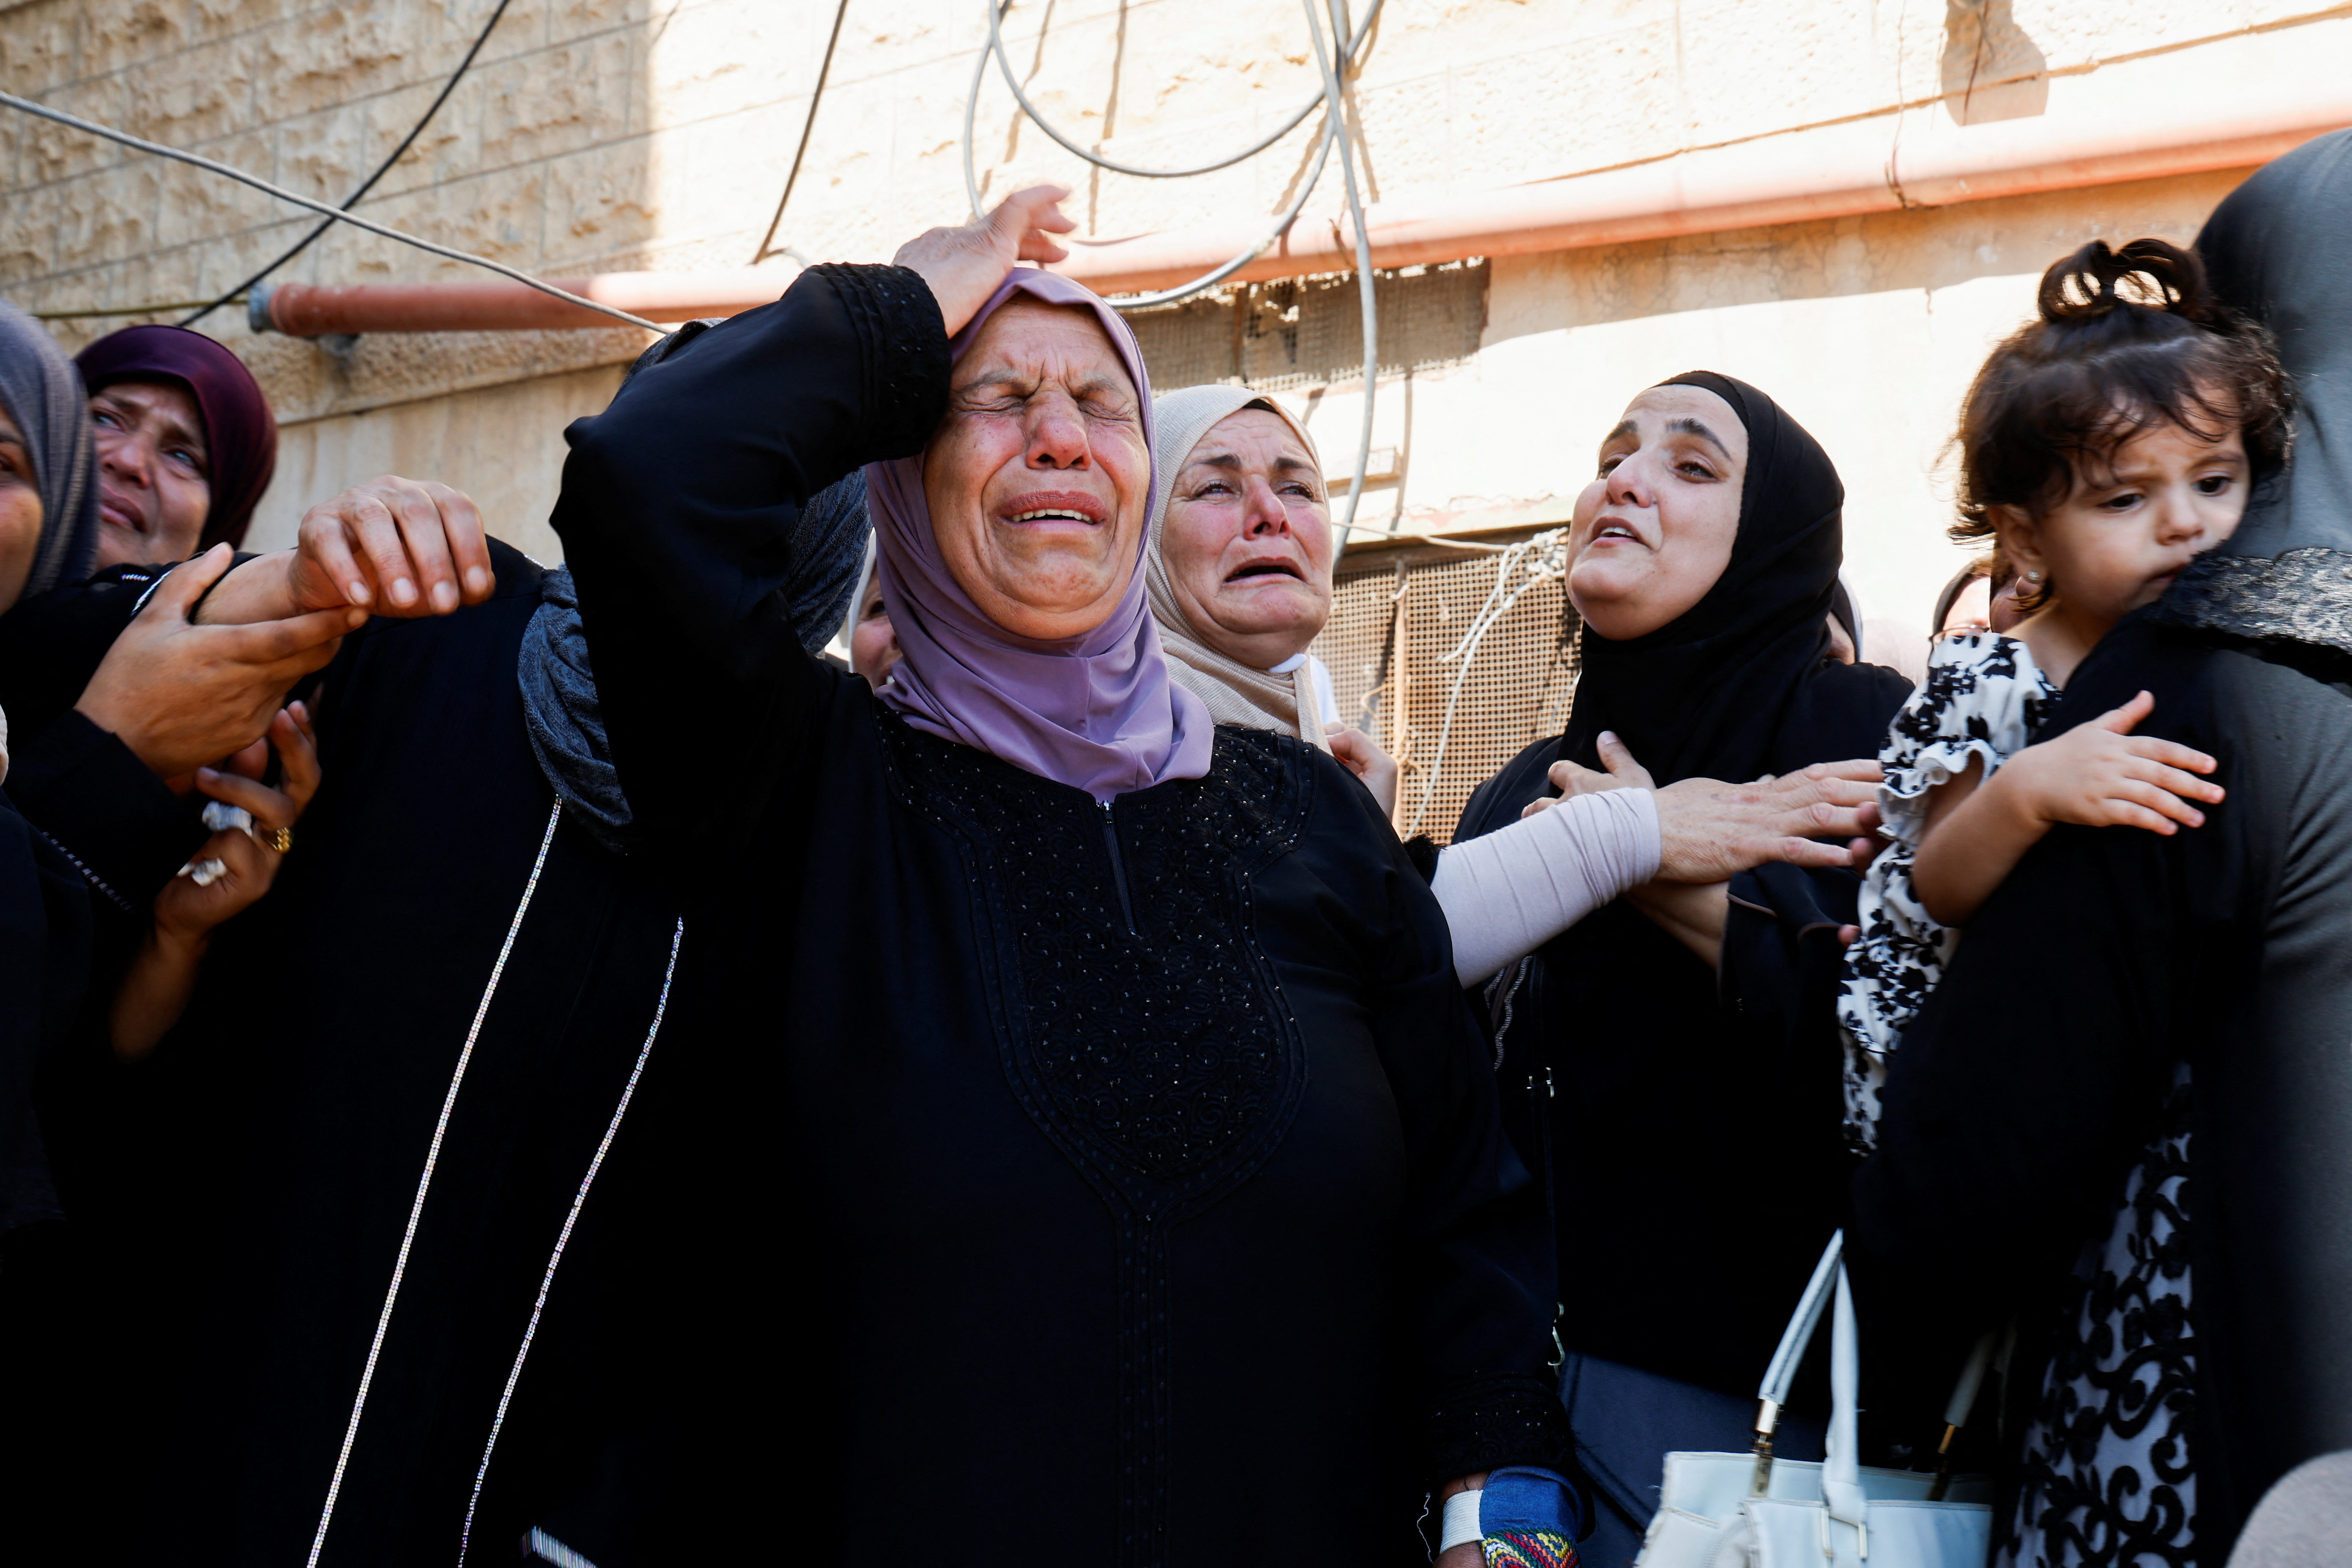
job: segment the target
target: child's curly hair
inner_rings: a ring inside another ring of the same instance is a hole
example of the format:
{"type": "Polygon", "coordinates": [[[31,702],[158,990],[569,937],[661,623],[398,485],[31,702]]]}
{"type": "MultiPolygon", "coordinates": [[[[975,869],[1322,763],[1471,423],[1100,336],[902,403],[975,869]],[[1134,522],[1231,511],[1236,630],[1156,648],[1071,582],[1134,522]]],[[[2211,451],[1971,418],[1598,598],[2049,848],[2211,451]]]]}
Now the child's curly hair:
{"type": "MultiPolygon", "coordinates": [[[[1991,509],[2007,505],[2037,514],[2059,504],[2073,488],[2078,469],[2110,463],[2116,449],[2141,431],[2166,420],[2210,441],[2240,430],[2255,484],[2279,470],[2286,458],[2293,393],[2265,329],[2226,310],[2214,300],[2198,255],[2158,238],[2141,238],[2116,249],[2095,240],[2048,268],[2039,289],[2040,319],[1997,345],[1969,389],[1956,441],[1960,454],[1959,517],[1948,532],[1958,543],[1997,541],[1991,509]]],[[[2029,609],[2045,601],[2051,586],[2020,602],[2029,609]]],[[[2011,569],[1996,545],[1996,574],[2011,569]]]]}

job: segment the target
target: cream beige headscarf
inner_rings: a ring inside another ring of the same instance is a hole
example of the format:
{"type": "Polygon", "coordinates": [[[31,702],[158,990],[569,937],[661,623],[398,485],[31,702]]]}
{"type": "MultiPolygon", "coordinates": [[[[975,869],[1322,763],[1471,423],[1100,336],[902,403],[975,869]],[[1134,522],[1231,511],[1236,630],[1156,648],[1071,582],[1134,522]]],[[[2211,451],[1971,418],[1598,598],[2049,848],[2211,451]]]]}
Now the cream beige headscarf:
{"type": "Polygon", "coordinates": [[[1221,421],[1255,402],[1270,406],[1289,425],[1319,468],[1319,455],[1306,427],[1275,399],[1243,386],[1208,384],[1161,395],[1154,400],[1155,455],[1159,479],[1150,517],[1150,548],[1145,558],[1147,596],[1174,680],[1202,698],[1216,722],[1294,734],[1327,751],[1317,684],[1320,665],[1310,654],[1283,673],[1254,668],[1218,651],[1200,637],[1178,604],[1160,549],[1170,492],[1194,447],[1221,421]]]}

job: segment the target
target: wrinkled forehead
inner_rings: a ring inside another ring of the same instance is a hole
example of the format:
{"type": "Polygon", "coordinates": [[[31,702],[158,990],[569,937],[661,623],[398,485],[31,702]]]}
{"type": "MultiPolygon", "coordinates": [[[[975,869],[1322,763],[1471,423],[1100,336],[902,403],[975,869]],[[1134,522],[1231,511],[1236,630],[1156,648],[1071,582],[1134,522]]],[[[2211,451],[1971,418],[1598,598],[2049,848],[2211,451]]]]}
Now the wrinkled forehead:
{"type": "Polygon", "coordinates": [[[1185,466],[1238,459],[1254,468],[1303,469],[1320,477],[1321,471],[1317,453],[1287,418],[1264,408],[1244,408],[1224,417],[1204,433],[1185,458],[1185,466]]]}
{"type": "Polygon", "coordinates": [[[1018,294],[1003,304],[984,321],[956,363],[953,379],[958,386],[1004,375],[1062,382],[1074,387],[1114,384],[1132,400],[1139,393],[1120,353],[1095,311],[1083,304],[1050,302],[1018,294]]]}
{"type": "Polygon", "coordinates": [[[1603,446],[1647,445],[1673,437],[1688,437],[1712,447],[1737,467],[1744,467],[1748,449],[1748,435],[1736,410],[1722,396],[1705,388],[1683,384],[1649,387],[1630,401],[1620,422],[1604,437],[1603,446]]]}
{"type": "Polygon", "coordinates": [[[125,376],[106,381],[91,393],[92,401],[103,400],[174,424],[186,435],[201,440],[207,435],[202,409],[192,389],[184,382],[173,379],[125,376]]]}

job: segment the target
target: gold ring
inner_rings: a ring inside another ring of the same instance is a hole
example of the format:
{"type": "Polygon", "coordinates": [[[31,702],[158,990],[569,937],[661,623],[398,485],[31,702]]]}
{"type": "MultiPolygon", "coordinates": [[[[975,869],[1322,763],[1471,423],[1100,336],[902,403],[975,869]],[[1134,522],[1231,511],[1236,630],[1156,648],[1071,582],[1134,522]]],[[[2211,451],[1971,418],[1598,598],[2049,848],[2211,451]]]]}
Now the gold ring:
{"type": "Polygon", "coordinates": [[[279,826],[259,837],[259,842],[267,847],[282,856],[289,852],[293,840],[292,829],[288,826],[279,826]]]}

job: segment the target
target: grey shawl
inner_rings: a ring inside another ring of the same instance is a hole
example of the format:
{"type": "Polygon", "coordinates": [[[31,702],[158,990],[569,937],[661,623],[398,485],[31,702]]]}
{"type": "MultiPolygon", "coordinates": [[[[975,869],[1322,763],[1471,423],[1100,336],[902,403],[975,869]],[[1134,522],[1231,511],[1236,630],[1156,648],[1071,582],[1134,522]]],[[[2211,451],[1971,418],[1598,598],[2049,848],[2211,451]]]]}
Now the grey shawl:
{"type": "MultiPolygon", "coordinates": [[[[541,604],[527,628],[519,655],[518,673],[530,739],[545,776],[576,821],[608,848],[625,854],[633,815],[614,767],[571,572],[560,566],[542,578],[541,604]]],[[[864,471],[859,469],[813,497],[803,510],[789,547],[793,571],[781,590],[799,642],[812,654],[825,646],[840,623],[861,567],[868,534],[864,471]]]]}
{"type": "Polygon", "coordinates": [[[26,597],[87,579],[94,561],[99,531],[99,500],[89,405],[79,374],[46,329],[18,308],[0,300],[0,403],[28,445],[43,510],[40,542],[22,595],[26,597]]]}
{"type": "Polygon", "coordinates": [[[2154,612],[2158,619],[2262,642],[2301,644],[2352,654],[2352,299],[2344,289],[2345,261],[2352,248],[2352,131],[2316,138],[2264,167],[2220,204],[2199,237],[2198,247],[2222,302],[2264,323],[2275,337],[2281,362],[2294,381],[2296,404],[2292,457],[2284,472],[2256,492],[2237,531],[2224,544],[2190,563],[2154,612]]]}

